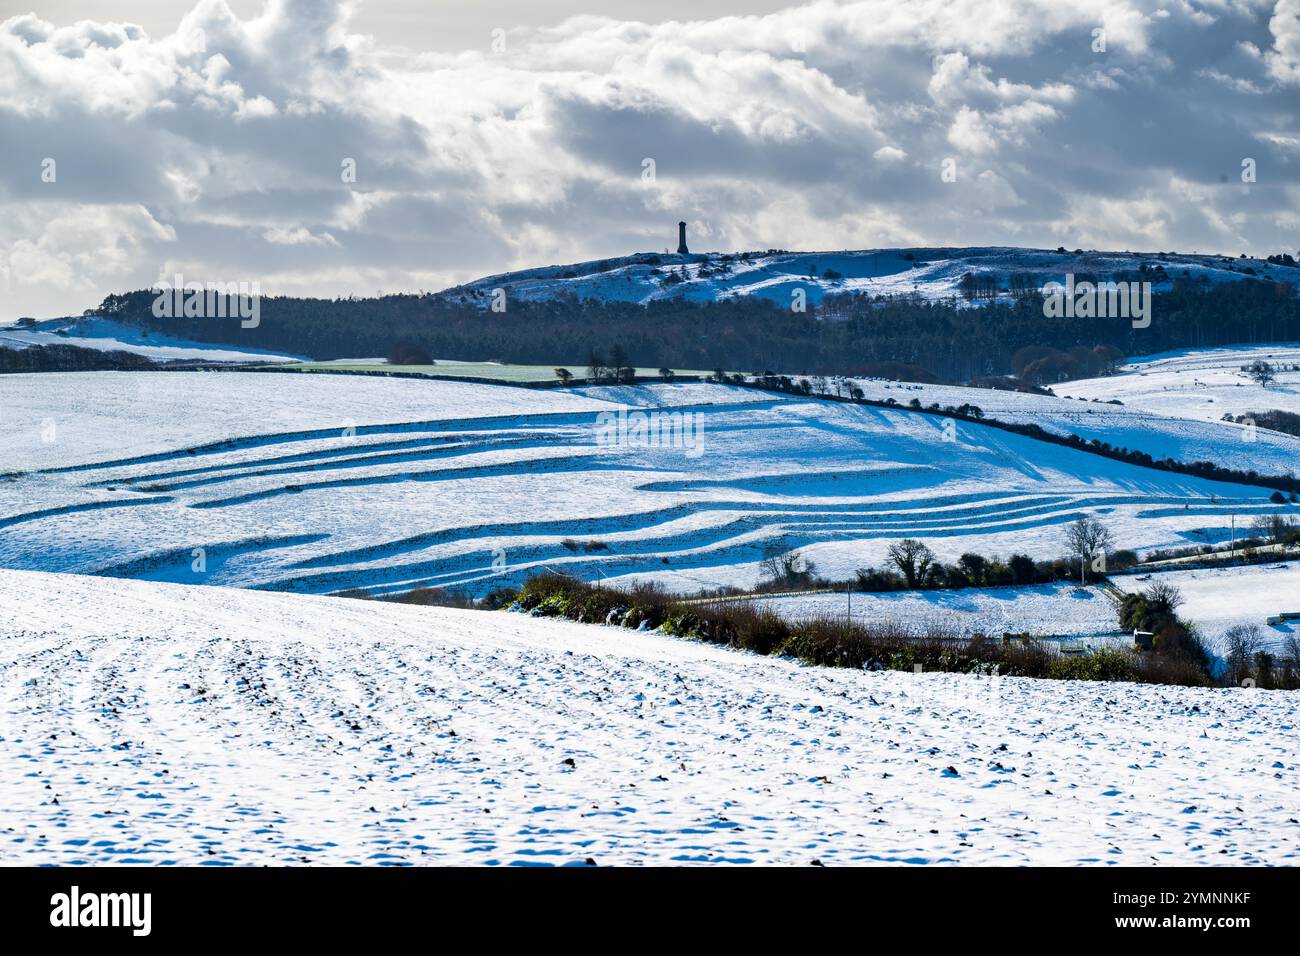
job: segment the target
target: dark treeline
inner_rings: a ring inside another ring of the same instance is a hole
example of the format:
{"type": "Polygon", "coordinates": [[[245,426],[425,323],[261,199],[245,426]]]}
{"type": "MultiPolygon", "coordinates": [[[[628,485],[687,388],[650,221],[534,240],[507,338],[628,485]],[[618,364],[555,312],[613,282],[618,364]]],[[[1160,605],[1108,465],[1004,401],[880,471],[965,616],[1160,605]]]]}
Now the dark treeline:
{"type": "Polygon", "coordinates": [[[799,313],[755,297],[700,304],[678,299],[639,304],[590,300],[509,301],[505,312],[491,312],[473,304],[433,294],[337,300],[263,297],[259,327],[242,329],[237,318],[155,318],[151,311],[154,293],[146,290],[107,298],[97,311],[135,325],[191,340],[304,354],[320,359],[388,355],[399,341],[436,357],[532,364],[585,365],[590,355],[620,348],[636,366],[800,373],[875,374],[963,381],[1012,372],[1015,354],[1033,347],[1069,354],[1104,347],[1108,355],[1134,356],[1172,349],[1300,339],[1300,306],[1291,285],[1245,279],[1216,286],[1177,281],[1172,290],[1153,295],[1151,327],[1136,330],[1129,319],[1046,318],[1037,295],[1004,296],[974,307],[957,302],[848,294],[828,296],[821,308],[799,313]]]}
{"type": "Polygon", "coordinates": [[[1300,437],[1300,414],[1275,409],[1270,411],[1254,412],[1234,417],[1230,414],[1224,415],[1223,420],[1239,424],[1253,424],[1259,427],[1281,432],[1300,437]]]}
{"type": "Polygon", "coordinates": [[[65,371],[134,370],[145,370],[157,367],[155,363],[146,357],[122,351],[105,351],[65,345],[28,346],[21,349],[0,348],[0,373],[65,371]]]}

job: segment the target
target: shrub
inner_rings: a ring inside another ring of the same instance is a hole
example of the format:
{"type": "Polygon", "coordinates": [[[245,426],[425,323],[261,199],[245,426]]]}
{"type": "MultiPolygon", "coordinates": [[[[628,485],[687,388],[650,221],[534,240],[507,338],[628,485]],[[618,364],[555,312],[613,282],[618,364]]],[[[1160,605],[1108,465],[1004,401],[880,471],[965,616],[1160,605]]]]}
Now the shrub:
{"type": "Polygon", "coordinates": [[[1009,566],[997,561],[992,561],[987,567],[984,580],[985,586],[996,587],[1010,585],[1015,583],[1015,577],[1009,566]]]}
{"type": "Polygon", "coordinates": [[[387,359],[389,365],[431,365],[435,363],[427,349],[423,346],[408,340],[403,340],[396,343],[389,352],[387,359]]]}
{"type": "Polygon", "coordinates": [[[1196,684],[1208,683],[1207,670],[1199,664],[1195,649],[1201,647],[1193,632],[1180,627],[1176,635],[1170,634],[1163,653],[1138,655],[1127,651],[1104,651],[1082,658],[1063,658],[1051,643],[1029,637],[1014,645],[982,635],[967,636],[945,627],[914,628],[888,621],[865,624],[831,616],[792,623],[751,602],[687,603],[651,585],[622,590],[595,587],[573,578],[552,574],[530,578],[522,588],[515,606],[532,614],[637,628],[646,627],[670,634],[765,654],[789,655],[811,665],[858,668],[911,670],[919,664],[924,670],[1089,680],[1145,681],[1196,684]]]}
{"type": "Polygon", "coordinates": [[[1103,649],[1090,654],[1055,658],[1048,669],[1051,677],[1062,679],[1122,681],[1129,682],[1140,680],[1141,670],[1137,656],[1133,652],[1113,649],[1103,649]]]}
{"type": "Polygon", "coordinates": [[[808,586],[814,581],[816,570],[815,565],[802,556],[797,550],[783,553],[774,550],[767,553],[760,564],[760,572],[764,578],[759,590],[775,590],[808,586]]]}
{"type": "Polygon", "coordinates": [[[1024,554],[1014,554],[1008,561],[1008,566],[1015,584],[1031,584],[1037,580],[1037,571],[1033,559],[1024,554]]]}
{"type": "Polygon", "coordinates": [[[1159,634],[1174,626],[1180,626],[1175,612],[1183,600],[1179,590],[1165,582],[1154,582],[1144,592],[1127,594],[1121,602],[1118,614],[1119,626],[1126,631],[1141,630],[1159,634]]]}
{"type": "Polygon", "coordinates": [[[1140,562],[1137,553],[1129,549],[1121,549],[1112,553],[1108,558],[1108,565],[1111,570],[1122,570],[1135,566],[1140,562]]]}
{"type": "Polygon", "coordinates": [[[440,588],[424,587],[395,595],[382,597],[381,599],[393,603],[427,606],[471,608],[477,607],[473,598],[465,594],[440,588]]]}
{"type": "Polygon", "coordinates": [[[872,567],[859,568],[855,573],[857,585],[860,590],[871,592],[878,592],[900,590],[904,588],[905,584],[902,578],[891,571],[872,567]]]}
{"type": "Polygon", "coordinates": [[[488,610],[496,610],[511,606],[518,598],[519,590],[508,587],[501,587],[491,590],[479,603],[479,607],[488,610]]]}

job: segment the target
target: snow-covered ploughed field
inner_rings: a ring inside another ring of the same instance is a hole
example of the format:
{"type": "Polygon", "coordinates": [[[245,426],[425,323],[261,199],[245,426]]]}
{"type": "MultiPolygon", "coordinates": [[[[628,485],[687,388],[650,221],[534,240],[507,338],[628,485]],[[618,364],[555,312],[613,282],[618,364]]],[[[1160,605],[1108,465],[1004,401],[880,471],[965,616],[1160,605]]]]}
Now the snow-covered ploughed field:
{"type": "MultiPolygon", "coordinates": [[[[891,542],[921,536],[946,561],[963,553],[1059,555],[1062,527],[1086,511],[1102,516],[1124,547],[1140,549],[1228,541],[1231,522],[1291,508],[1269,502],[1267,488],[1222,483],[1139,467],[985,426],[899,409],[875,408],[699,383],[562,391],[451,382],[227,372],[101,373],[0,376],[0,439],[18,467],[0,477],[0,567],[328,593],[359,587],[383,594],[424,586],[455,587],[482,594],[551,566],[592,579],[656,580],[678,592],[757,583],[765,551],[801,549],[825,575],[846,579],[865,564],[880,564],[891,542]],[[635,440],[601,443],[600,419],[628,409],[689,414],[695,445],[649,447],[635,440]]],[[[1236,430],[1185,441],[1218,449],[1227,462],[1241,464],[1236,430]]],[[[1101,428],[1132,430],[1127,418],[1102,416],[1101,428]]],[[[1256,443],[1262,454],[1285,457],[1288,445],[1256,443]]]]}
{"type": "MultiPolygon", "coordinates": [[[[231,864],[990,863],[1017,864],[1296,863],[1300,696],[1282,692],[823,669],[655,634],[494,612],[419,607],[323,596],[357,586],[379,594],[432,585],[483,593],[551,567],[592,580],[657,581],[676,591],[755,583],[766,550],[799,548],[825,575],[846,578],[903,536],[922,537],[946,561],[962,553],[1058,555],[1063,525],[1085,511],[1102,517],[1121,546],[1141,549],[1228,540],[1230,520],[1295,509],[1268,501],[1268,490],[1145,469],[982,425],[918,413],[700,383],[558,390],[357,376],[200,372],[0,375],[0,653],[0,864],[231,864]],[[602,444],[600,421],[650,411],[690,415],[692,447],[602,444]]],[[[976,628],[1098,637],[1113,628],[1114,608],[1100,591],[1063,586],[854,597],[856,613],[922,621],[928,613],[976,628]]],[[[1235,428],[1151,411],[1061,398],[1040,404],[1043,426],[1066,433],[1085,426],[1115,445],[1173,449],[1243,466],[1235,428]]],[[[1162,572],[1186,589],[1188,617],[1214,629],[1284,611],[1297,566],[1162,572]]],[[[1032,418],[1031,396],[983,392],[975,402],[1012,421],[1032,418]]],[[[770,600],[791,616],[837,612],[842,594],[770,600]]],[[[1265,472],[1292,460],[1289,437],[1252,445],[1265,472]]],[[[906,404],[910,386],[862,383],[906,404]]],[[[923,398],[961,405],[963,389],[923,398]]]]}
{"type": "Polygon", "coordinates": [[[493,613],[4,570],[0,574],[0,862],[8,864],[628,864],[633,863],[1294,864],[1300,840],[1298,698],[1292,693],[824,669],[646,633],[498,612],[493,613]]]}

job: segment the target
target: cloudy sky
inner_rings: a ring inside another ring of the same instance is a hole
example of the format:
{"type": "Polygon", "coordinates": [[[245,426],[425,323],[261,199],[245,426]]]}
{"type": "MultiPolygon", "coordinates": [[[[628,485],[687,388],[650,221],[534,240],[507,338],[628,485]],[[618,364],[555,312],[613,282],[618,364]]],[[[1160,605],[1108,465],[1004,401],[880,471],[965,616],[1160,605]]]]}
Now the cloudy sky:
{"type": "Polygon", "coordinates": [[[675,242],[675,221],[690,220],[693,250],[996,244],[1263,254],[1300,247],[1300,0],[823,0],[798,7],[764,0],[479,0],[199,0],[192,6],[160,0],[0,0],[0,319],[77,313],[111,292],[145,287],[180,272],[193,281],[259,281],[264,292],[337,295],[438,288],[501,270],[665,248],[675,242]],[[1257,181],[1242,183],[1242,161],[1250,158],[1257,181]]]}

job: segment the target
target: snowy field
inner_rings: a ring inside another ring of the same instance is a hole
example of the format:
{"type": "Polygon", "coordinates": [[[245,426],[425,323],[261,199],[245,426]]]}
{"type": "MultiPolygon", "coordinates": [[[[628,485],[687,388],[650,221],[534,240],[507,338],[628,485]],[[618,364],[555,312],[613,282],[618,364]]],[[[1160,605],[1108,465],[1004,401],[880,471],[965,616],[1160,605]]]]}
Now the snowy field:
{"type": "Polygon", "coordinates": [[[658,864],[1021,864],[1026,865],[1295,864],[1300,858],[1295,795],[1300,784],[1300,698],[1291,693],[821,669],[670,638],[512,614],[387,605],[316,597],[5,571],[0,576],[0,863],[7,864],[658,864]]]}
{"type": "Polygon", "coordinates": [[[1004,632],[1033,634],[1049,637],[1097,637],[1117,633],[1116,604],[1097,587],[1060,584],[1030,586],[874,593],[826,593],[755,600],[757,606],[767,606],[788,620],[852,616],[855,622],[875,625],[886,621],[923,630],[929,627],[1000,637],[1004,632]]]}
{"type": "Polygon", "coordinates": [[[1224,630],[1236,624],[1253,623],[1260,627],[1266,646],[1276,648],[1292,637],[1300,640],[1300,621],[1287,621],[1268,626],[1267,619],[1285,613],[1300,613],[1300,561],[1244,567],[1165,571],[1148,575],[1121,575],[1113,579],[1118,586],[1127,591],[1140,590],[1156,579],[1178,587],[1185,600],[1180,616],[1199,625],[1212,643],[1216,643],[1224,630]]]}
{"type": "Polygon", "coordinates": [[[371,424],[386,425],[488,414],[540,413],[602,410],[607,404],[556,391],[525,390],[482,384],[352,376],[194,371],[161,373],[123,372],[36,373],[0,375],[0,433],[5,440],[6,469],[33,470],[169,453],[189,455],[189,449],[254,435],[277,441],[340,436],[349,429],[371,424]]]}
{"type": "MultiPolygon", "coordinates": [[[[1016,424],[1036,425],[1051,433],[1105,441],[1116,447],[1142,451],[1158,459],[1170,458],[1185,462],[1210,461],[1222,467],[1268,475],[1296,475],[1300,467],[1300,437],[1193,416],[1183,419],[1178,411],[1150,408],[1138,397],[1131,406],[1124,394],[1130,375],[1097,380],[1097,398],[1064,397],[1063,392],[1081,383],[1069,383],[1056,387],[1057,397],[1002,390],[900,382],[877,379],[852,379],[868,400],[893,401],[905,406],[914,400],[924,406],[959,407],[964,404],[978,405],[985,417],[1016,424]],[[1113,392],[1126,404],[1107,404],[1113,392]]],[[[1190,378],[1169,388],[1194,388],[1190,378]]],[[[836,386],[832,380],[825,387],[834,395],[836,386]]],[[[1243,395],[1241,403],[1250,404],[1254,399],[1243,395]]],[[[1289,373],[1300,383],[1300,373],[1289,373]]]]}
{"type": "Polygon", "coordinates": [[[236,362],[292,362],[301,357],[259,350],[174,339],[157,333],[146,333],[136,327],[98,316],[68,319],[54,319],[22,327],[14,325],[0,327],[0,348],[22,349],[32,346],[64,345],[101,351],[121,351],[141,355],[159,362],[177,361],[236,362]]]}
{"type": "MultiPolygon", "coordinates": [[[[1117,604],[1099,588],[1060,583],[1030,586],[877,593],[829,593],[776,597],[756,600],[789,620],[851,616],[859,623],[894,622],[922,629],[932,625],[973,634],[1030,633],[1047,637],[1104,638],[1117,634],[1117,604]]],[[[1197,626],[1213,650],[1222,651],[1221,636],[1226,629],[1237,624],[1258,624],[1264,647],[1278,650],[1290,637],[1300,639],[1300,620],[1269,625],[1267,620],[1284,612],[1300,612],[1300,561],[1229,568],[1116,574],[1112,580],[1122,591],[1138,592],[1158,581],[1175,586],[1186,600],[1178,615],[1197,626]]]]}
{"type": "Polygon", "coordinates": [[[1071,381],[1052,387],[1058,395],[1100,400],[1119,399],[1128,407],[1165,416],[1217,422],[1226,414],[1237,416],[1277,409],[1300,414],[1300,369],[1300,344],[1281,344],[1272,346],[1246,346],[1176,352],[1139,359],[1123,367],[1120,374],[1094,379],[1071,381]],[[1277,372],[1277,381],[1266,387],[1259,386],[1240,370],[1258,359],[1283,368],[1277,372]]]}
{"type": "Polygon", "coordinates": [[[765,551],[802,549],[823,574],[845,579],[865,564],[880,564],[890,542],[921,536],[946,561],[962,553],[1059,555],[1063,526],[1085,512],[1097,513],[1113,530],[1118,546],[1141,549],[1228,540],[1230,519],[1290,509],[1268,503],[1266,489],[1218,483],[1132,466],[972,423],[948,431],[943,419],[901,410],[846,405],[703,383],[560,391],[451,382],[267,373],[56,373],[0,377],[0,432],[9,473],[0,478],[0,566],[323,593],[361,586],[388,593],[423,586],[453,586],[480,594],[549,567],[590,578],[655,580],[679,591],[756,583],[765,551]],[[618,410],[681,414],[677,430],[648,446],[618,410]]]}

